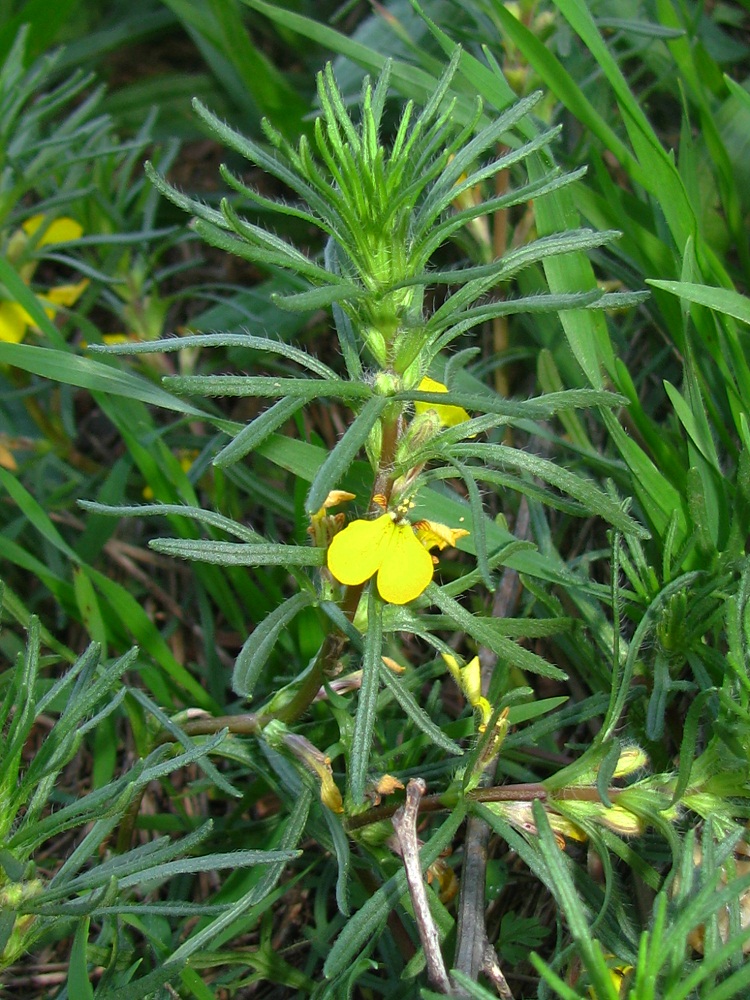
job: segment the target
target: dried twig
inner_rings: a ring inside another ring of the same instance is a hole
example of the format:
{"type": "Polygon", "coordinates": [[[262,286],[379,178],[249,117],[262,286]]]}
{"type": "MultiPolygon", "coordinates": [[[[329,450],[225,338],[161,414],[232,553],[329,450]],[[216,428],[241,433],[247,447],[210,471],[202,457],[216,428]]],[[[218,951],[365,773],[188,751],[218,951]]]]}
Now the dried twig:
{"type": "Polygon", "coordinates": [[[440,948],[438,932],[430,910],[420,863],[416,826],[420,801],[426,790],[426,783],[421,779],[411,779],[407,786],[405,803],[393,816],[392,822],[399,843],[416,922],[425,955],[429,981],[443,993],[450,993],[451,987],[440,948]]]}

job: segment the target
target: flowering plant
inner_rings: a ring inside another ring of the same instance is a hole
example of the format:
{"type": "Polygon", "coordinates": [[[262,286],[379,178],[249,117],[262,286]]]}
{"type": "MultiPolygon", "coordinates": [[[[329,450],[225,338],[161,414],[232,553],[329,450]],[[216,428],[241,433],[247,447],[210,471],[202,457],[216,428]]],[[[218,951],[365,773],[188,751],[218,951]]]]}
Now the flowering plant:
{"type": "MultiPolygon", "coordinates": [[[[622,398],[600,389],[558,391],[519,403],[493,393],[466,368],[477,350],[447,351],[485,320],[516,313],[601,308],[640,301],[640,295],[593,291],[502,297],[495,292],[523,269],[557,255],[600,247],[617,234],[574,229],[532,240],[493,262],[441,269],[435,262],[440,249],[469,223],[554,191],[576,179],[553,168],[547,151],[558,131],[539,127],[531,116],[539,96],[533,94],[490,119],[479,101],[470,111],[447,96],[461,57],[457,52],[421,113],[408,103],[387,149],[381,138],[389,86],[388,66],[374,86],[365,81],[359,122],[349,114],[330,66],[319,77],[320,119],[296,148],[266,123],[267,147],[241,136],[196,101],[198,115],[226,144],[294,193],[298,200],[271,199],[222,167],[222,176],[247,207],[290,217],[322,231],[328,239],[323,260],[314,259],[241,213],[236,201],[225,197],[217,208],[185,196],[151,168],[150,178],[169,199],[195,216],[193,227],[206,241],[257,265],[294,274],[298,289],[276,299],[282,309],[305,312],[331,307],[345,371],[340,373],[294,345],[248,333],[196,334],[155,342],[96,348],[130,354],[224,346],[260,352],[284,365],[283,374],[216,374],[167,377],[164,383],[173,391],[217,397],[251,396],[274,401],[244,427],[216,418],[231,438],[214,456],[214,466],[227,468],[258,448],[273,451],[281,439],[275,434],[314,400],[325,398],[351,410],[351,420],[334,447],[298,472],[309,481],[305,502],[311,545],[280,544],[226,517],[191,506],[88,507],[126,516],[182,513],[234,538],[156,539],[150,545],[159,552],[228,566],[287,567],[295,591],[251,631],[236,660],[232,683],[237,696],[250,699],[284,632],[302,615],[314,611],[324,637],[309,664],[252,713],[187,725],[186,732],[207,733],[227,724],[233,732],[251,733],[317,787],[340,852],[342,830],[375,844],[379,798],[404,786],[387,774],[372,744],[381,689],[396,700],[409,721],[439,753],[466,761],[449,779],[438,801],[454,810],[445,838],[481,791],[482,776],[497,757],[514,716],[513,705],[531,692],[516,679],[532,673],[553,679],[565,676],[558,667],[516,641],[530,624],[473,613],[457,599],[480,584],[494,591],[498,568],[538,574],[529,543],[518,539],[483,511],[480,485],[509,488],[575,514],[600,516],[628,537],[646,536],[617,499],[576,474],[508,443],[507,430],[521,424],[526,430],[575,408],[620,406],[622,398]],[[420,637],[436,652],[435,667],[454,679],[476,713],[472,753],[437,726],[413,694],[409,674],[391,656],[404,632],[420,637]],[[320,748],[291,730],[319,700],[330,701],[342,738],[320,748]],[[484,647],[503,665],[490,682],[475,656],[462,668],[462,653],[444,639],[446,629],[461,633],[460,647],[484,647]],[[500,170],[517,172],[524,163],[534,163],[533,175],[484,200],[475,196],[500,170]],[[456,547],[463,554],[443,560],[437,581],[432,551],[456,547]],[[350,690],[358,691],[353,719],[337,702],[350,690]],[[339,509],[364,494],[370,495],[353,519],[339,509]],[[359,669],[338,677],[353,659],[359,669]]],[[[597,751],[577,797],[588,800],[603,752],[597,751]]],[[[523,718],[534,718],[552,708],[541,701],[523,718]]],[[[422,794],[410,784],[405,808],[422,794]]],[[[578,831],[578,824],[566,819],[564,829],[578,831]]],[[[336,969],[346,963],[339,948],[336,969]]]]}
{"type": "MultiPolygon", "coordinates": [[[[50,220],[38,214],[28,218],[19,229],[12,234],[5,250],[6,259],[17,266],[24,283],[30,284],[38,262],[34,258],[26,259],[30,250],[76,240],[82,235],[82,228],[78,222],[67,217],[50,220]]],[[[28,327],[34,325],[33,319],[24,307],[13,300],[0,301],[0,340],[18,344],[23,339],[28,327]]],[[[37,296],[50,319],[58,306],[70,307],[76,303],[89,283],[85,277],[77,283],[58,285],[37,296]]]]}
{"type": "MultiPolygon", "coordinates": [[[[228,197],[216,208],[186,197],[151,169],[152,180],[169,199],[195,215],[194,228],[209,242],[257,264],[294,273],[308,286],[276,300],[284,310],[332,308],[345,368],[344,376],[294,346],[248,334],[200,334],[152,343],[118,345],[99,349],[132,354],[231,345],[267,352],[302,370],[301,375],[202,375],[169,377],[164,382],[178,392],[218,396],[252,395],[276,400],[217,453],[213,464],[225,468],[261,446],[311,400],[324,397],[351,407],[353,416],[345,433],[313,472],[306,500],[312,547],[269,543],[251,530],[214,514],[211,521],[242,541],[156,539],[151,545],[160,551],[215,563],[288,566],[300,588],[248,637],[236,661],[233,682],[237,694],[249,698],[281,632],[306,608],[315,607],[326,623],[327,636],[310,666],[257,713],[259,733],[272,717],[286,724],[303,715],[322,686],[336,676],[345,639],[362,657],[361,687],[347,763],[346,808],[361,811],[366,801],[375,710],[389,636],[406,628],[418,630],[439,653],[454,655],[434,629],[418,627],[418,609],[436,605],[445,621],[521,670],[558,678],[562,671],[508,637],[489,620],[467,612],[456,598],[480,581],[492,589],[497,568],[512,562],[519,544],[482,512],[479,483],[502,484],[539,495],[530,477],[549,483],[548,501],[604,517],[620,530],[637,536],[644,533],[615,500],[584,479],[500,442],[500,430],[518,422],[545,419],[575,407],[616,405],[622,400],[605,391],[573,389],[518,403],[495,396],[465,370],[473,350],[446,357],[449,346],[486,319],[507,314],[623,304],[638,297],[591,292],[488,298],[489,293],[522,269],[548,257],[603,245],[617,234],[577,230],[537,239],[488,264],[438,270],[432,260],[441,246],[469,222],[552,191],[576,179],[555,169],[462,209],[460,195],[528,159],[542,157],[558,130],[537,128],[529,117],[539,96],[531,95],[489,121],[480,102],[468,113],[446,97],[459,63],[456,55],[420,114],[407,104],[388,150],[380,141],[389,85],[388,67],[374,86],[365,81],[358,124],[349,116],[329,65],[318,80],[322,115],[315,123],[312,143],[303,137],[295,149],[266,122],[269,149],[236,133],[196,101],[198,115],[229,146],[293,191],[301,201],[274,200],[251,188],[223,166],[222,177],[250,205],[305,221],[328,235],[325,259],[318,262],[242,215],[228,197]],[[370,500],[353,521],[327,511],[356,497],[342,490],[362,449],[368,456],[370,500]],[[435,584],[432,549],[462,548],[476,564],[451,561],[445,583],[435,584]],[[426,309],[428,287],[454,289],[436,309],[426,309]],[[445,479],[462,483],[467,500],[439,489],[445,479]],[[446,510],[454,527],[432,518],[446,510]],[[487,156],[502,139],[507,152],[487,156]]],[[[436,739],[436,728],[410,695],[401,702],[414,723],[436,739]]],[[[123,514],[160,513],[158,504],[148,508],[109,508],[123,514]]],[[[459,756],[462,748],[441,736],[440,744],[459,756]]],[[[206,513],[186,507],[183,513],[206,520],[206,513]]],[[[502,684],[492,694],[502,702],[502,684]]]]}

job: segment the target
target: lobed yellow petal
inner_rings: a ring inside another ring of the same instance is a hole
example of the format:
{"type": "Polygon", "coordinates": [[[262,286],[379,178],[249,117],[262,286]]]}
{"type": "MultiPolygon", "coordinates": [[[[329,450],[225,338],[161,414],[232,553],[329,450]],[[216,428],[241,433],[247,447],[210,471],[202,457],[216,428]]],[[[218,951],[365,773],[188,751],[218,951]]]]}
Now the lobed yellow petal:
{"type": "MultiPolygon", "coordinates": [[[[68,217],[61,217],[50,222],[43,233],[39,241],[39,246],[75,240],[80,238],[83,232],[83,227],[76,221],[68,217]]],[[[31,217],[24,222],[22,227],[27,236],[32,237],[45,223],[46,217],[40,213],[31,217]]]]}
{"type": "Polygon", "coordinates": [[[378,571],[388,550],[396,526],[389,514],[384,514],[372,521],[360,519],[353,521],[342,531],[335,535],[328,549],[327,564],[330,571],[336,580],[348,586],[361,585],[378,571]]]}
{"type": "Polygon", "coordinates": [[[416,536],[410,524],[394,524],[393,528],[380,567],[377,578],[377,587],[382,598],[389,603],[400,605],[405,604],[419,596],[431,582],[433,574],[433,565],[431,556],[416,536]]]}
{"type": "MultiPolygon", "coordinates": [[[[440,404],[432,402],[417,401],[413,404],[418,415],[431,410],[435,411],[443,426],[449,427],[457,425],[470,419],[468,412],[462,407],[449,404],[440,404]]],[[[448,389],[444,384],[425,376],[417,387],[420,391],[439,393],[447,393],[448,389]]]]}
{"type": "Polygon", "coordinates": [[[78,300],[85,290],[89,283],[89,279],[84,279],[77,283],[57,286],[50,289],[40,298],[53,304],[68,307],[73,306],[78,300]]]}
{"type": "Polygon", "coordinates": [[[441,523],[427,520],[421,520],[414,525],[417,535],[424,546],[428,549],[436,547],[441,551],[449,546],[454,547],[457,540],[470,534],[468,530],[462,528],[454,529],[441,523]]]}

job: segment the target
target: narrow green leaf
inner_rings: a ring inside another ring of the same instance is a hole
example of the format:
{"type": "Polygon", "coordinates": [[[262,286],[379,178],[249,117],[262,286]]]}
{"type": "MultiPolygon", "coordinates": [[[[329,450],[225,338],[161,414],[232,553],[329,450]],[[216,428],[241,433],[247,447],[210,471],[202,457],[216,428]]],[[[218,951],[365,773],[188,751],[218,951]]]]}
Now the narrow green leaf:
{"type": "Polygon", "coordinates": [[[520,705],[512,705],[509,709],[508,718],[510,725],[518,725],[524,722],[530,721],[553,711],[568,701],[568,696],[559,696],[557,697],[547,698],[520,705]]]}
{"type": "Polygon", "coordinates": [[[265,353],[277,354],[295,362],[324,378],[337,380],[336,373],[313,355],[282,341],[240,333],[232,333],[218,332],[169,337],[154,341],[134,342],[111,344],[93,344],[89,346],[88,351],[105,354],[124,355],[180,351],[189,348],[217,347],[221,348],[238,347],[265,353]]]}
{"type": "Polygon", "coordinates": [[[707,689],[700,692],[690,706],[684,720],[677,775],[671,805],[677,805],[688,787],[693,766],[697,757],[696,749],[700,720],[706,704],[716,693],[714,689],[707,689]]]}
{"type": "Polygon", "coordinates": [[[319,548],[271,543],[250,544],[219,541],[208,539],[154,539],[149,542],[149,546],[156,551],[182,558],[228,566],[322,566],[325,561],[326,549],[319,548]]]}
{"type": "Polygon", "coordinates": [[[275,850],[240,850],[219,854],[210,854],[198,857],[186,857],[170,862],[158,864],[142,868],[138,872],[118,878],[118,884],[123,888],[140,885],[147,887],[182,874],[229,869],[282,862],[287,863],[301,856],[302,852],[298,850],[279,851],[275,850]]]}
{"type": "Polygon", "coordinates": [[[463,750],[454,742],[448,738],[440,727],[436,725],[423,709],[418,704],[411,693],[397,676],[380,660],[380,676],[384,684],[407,715],[419,729],[429,736],[433,743],[452,755],[463,756],[463,750]]]}
{"type": "Polygon", "coordinates": [[[295,396],[305,401],[315,398],[326,397],[348,400],[371,399],[372,389],[364,384],[331,379],[326,380],[282,377],[221,375],[199,376],[169,376],[163,382],[181,393],[218,396],[252,396],[278,398],[295,396]]]}
{"type": "Polygon", "coordinates": [[[602,406],[613,408],[627,404],[627,398],[617,393],[591,389],[573,389],[554,392],[524,400],[509,400],[488,389],[483,392],[467,392],[455,388],[446,393],[438,393],[419,390],[409,390],[395,394],[393,398],[399,400],[428,402],[460,406],[470,411],[475,409],[484,414],[495,414],[518,420],[546,420],[557,414],[576,409],[602,406]]]}
{"type": "Polygon", "coordinates": [[[619,740],[615,739],[611,741],[606,753],[600,762],[597,771],[596,785],[601,799],[608,807],[612,805],[609,797],[608,790],[618,764],[622,748],[619,740]]]}
{"type": "Polygon", "coordinates": [[[691,440],[705,460],[716,471],[720,471],[720,463],[705,414],[701,407],[698,413],[694,412],[690,405],[669,381],[664,380],[663,385],[678,418],[691,440]]]}
{"type": "Polygon", "coordinates": [[[184,986],[196,1000],[216,1000],[216,995],[205,983],[194,969],[188,967],[183,969],[180,974],[180,979],[184,986]]]}
{"type": "Polygon", "coordinates": [[[349,872],[351,860],[351,853],[349,843],[349,838],[343,828],[340,818],[327,809],[322,809],[323,815],[330,833],[336,857],[337,865],[336,899],[339,910],[344,916],[350,916],[349,893],[349,872]]]}
{"type": "Polygon", "coordinates": [[[161,503],[123,506],[103,504],[94,501],[78,500],[79,506],[94,513],[118,517],[165,516],[184,516],[220,529],[248,542],[261,542],[264,538],[250,528],[216,512],[186,505],[161,503]]]}
{"type": "Polygon", "coordinates": [[[305,400],[292,396],[281,399],[266,410],[238,433],[231,442],[218,453],[213,460],[213,464],[220,468],[224,468],[242,459],[291,418],[305,405],[305,400]]]}
{"type": "Polygon", "coordinates": [[[482,462],[497,463],[501,468],[509,466],[541,479],[574,498],[593,514],[600,516],[626,534],[642,538],[649,537],[648,532],[624,511],[621,505],[602,491],[591,482],[550,461],[504,445],[486,444],[458,444],[453,447],[453,455],[479,458],[482,462]]]}
{"type": "Polygon", "coordinates": [[[167,963],[144,976],[124,986],[101,993],[95,1000],[143,1000],[160,995],[160,988],[178,976],[184,964],[181,960],[170,959],[167,963]]]}
{"type": "Polygon", "coordinates": [[[275,647],[280,634],[303,608],[311,606],[315,601],[315,596],[309,591],[301,591],[287,600],[263,619],[245,642],[236,660],[232,678],[232,688],[239,695],[247,698],[251,697],[258,678],[275,647]]]}
{"type": "Polygon", "coordinates": [[[332,489],[339,487],[350,467],[389,401],[386,397],[374,396],[367,401],[318,470],[310,488],[306,503],[306,508],[311,514],[319,510],[332,489]]]}
{"type": "Polygon", "coordinates": [[[365,295],[365,290],[360,286],[353,284],[331,284],[302,293],[286,295],[275,295],[273,299],[274,303],[285,310],[300,312],[307,312],[327,308],[335,302],[340,302],[344,300],[353,301],[365,295]]]}
{"type": "Polygon", "coordinates": [[[508,665],[550,678],[565,679],[565,673],[539,656],[525,649],[499,633],[497,629],[493,628],[492,619],[474,615],[452,598],[433,582],[428,585],[425,596],[429,602],[435,604],[459,627],[475,638],[479,643],[494,651],[508,665]]]}
{"type": "Polygon", "coordinates": [[[94,1000],[94,992],[88,975],[87,954],[87,949],[89,925],[89,917],[83,917],[78,924],[70,954],[67,982],[68,996],[83,1000],[94,1000]]]}
{"type": "Polygon", "coordinates": [[[581,951],[587,971],[600,1000],[619,1000],[599,944],[592,936],[586,918],[583,904],[576,891],[570,871],[570,861],[557,845],[542,804],[536,800],[533,804],[533,812],[539,835],[539,849],[549,870],[550,880],[548,886],[555,896],[564,914],[572,935],[581,951]]]}
{"type": "Polygon", "coordinates": [[[382,651],[382,605],[371,584],[368,607],[368,625],[365,637],[362,664],[362,681],[358,699],[349,764],[349,792],[355,804],[363,803],[372,743],[372,736],[377,714],[377,701],[379,686],[382,651]]]}
{"type": "Polygon", "coordinates": [[[683,504],[683,496],[662,473],[639,445],[628,436],[615,416],[603,410],[603,417],[609,433],[632,474],[631,478],[632,488],[642,507],[646,517],[654,527],[655,533],[662,538],[673,517],[677,516],[677,547],[683,545],[687,537],[688,529],[683,504]]]}
{"type": "Polygon", "coordinates": [[[105,649],[107,648],[107,641],[108,637],[101,605],[89,576],[79,567],[79,566],[73,565],[73,587],[82,621],[88,635],[105,649]]]}
{"type": "Polygon", "coordinates": [[[0,362],[41,377],[67,385],[129,398],[197,418],[211,420],[211,415],[176,397],[138,375],[92,359],[79,356],[67,350],[60,350],[24,344],[12,344],[0,340],[0,362]]]}
{"type": "Polygon", "coordinates": [[[472,534],[477,560],[477,566],[481,574],[483,582],[490,592],[494,592],[495,584],[492,578],[488,560],[487,541],[485,526],[487,519],[483,507],[477,483],[469,467],[453,459],[451,463],[461,477],[467,489],[472,517],[472,534]]]}
{"type": "Polygon", "coordinates": [[[675,281],[651,279],[645,279],[648,284],[686,300],[706,307],[715,311],[732,317],[746,324],[750,324],[750,298],[744,296],[732,289],[715,287],[683,281],[675,281]]]}

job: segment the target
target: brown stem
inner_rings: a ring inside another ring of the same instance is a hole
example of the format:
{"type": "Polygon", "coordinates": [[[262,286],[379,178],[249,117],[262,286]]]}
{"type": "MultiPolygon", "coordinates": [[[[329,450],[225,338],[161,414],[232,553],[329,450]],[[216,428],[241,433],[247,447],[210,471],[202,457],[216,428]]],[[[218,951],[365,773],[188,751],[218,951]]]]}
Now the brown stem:
{"type": "Polygon", "coordinates": [[[386,502],[389,500],[393,484],[393,471],[397,447],[400,435],[401,421],[400,411],[396,416],[389,419],[383,419],[381,426],[381,451],[378,469],[374,481],[369,505],[372,509],[374,496],[381,495],[385,498],[386,502]]]}
{"type": "MultiPolygon", "coordinates": [[[[478,802],[531,802],[538,799],[543,802],[559,800],[601,802],[599,791],[596,787],[587,786],[563,788],[552,794],[542,785],[537,783],[520,783],[497,786],[476,788],[467,792],[464,797],[469,801],[478,802]]],[[[349,817],[346,823],[347,832],[353,832],[364,827],[392,818],[401,803],[390,803],[369,809],[357,815],[349,817]]],[[[423,797],[420,803],[420,814],[452,809],[456,802],[443,795],[432,795],[423,797]]],[[[616,787],[609,787],[606,793],[610,800],[615,800],[624,789],[616,787]]]]}
{"type": "Polygon", "coordinates": [[[422,778],[409,780],[406,792],[406,800],[393,816],[393,826],[398,839],[416,923],[423,949],[430,982],[443,993],[449,993],[451,988],[440,947],[439,934],[430,910],[421,866],[416,826],[421,801],[427,786],[422,778]]]}

